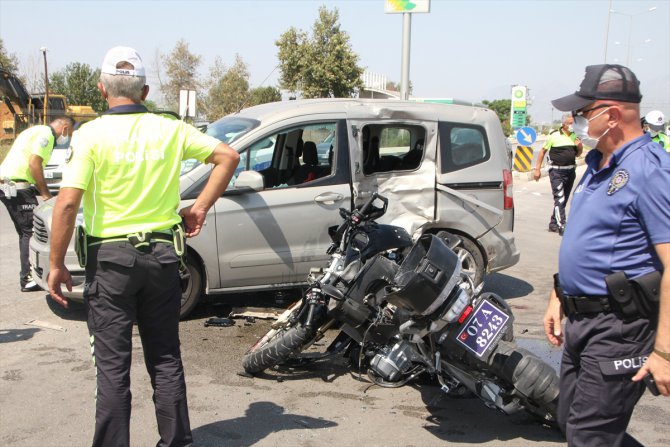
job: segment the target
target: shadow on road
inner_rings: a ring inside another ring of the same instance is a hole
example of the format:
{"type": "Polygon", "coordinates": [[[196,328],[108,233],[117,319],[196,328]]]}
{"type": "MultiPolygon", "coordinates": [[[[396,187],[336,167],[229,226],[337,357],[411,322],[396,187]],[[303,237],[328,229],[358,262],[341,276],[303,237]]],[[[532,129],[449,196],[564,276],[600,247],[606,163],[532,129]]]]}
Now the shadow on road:
{"type": "Polygon", "coordinates": [[[32,338],[35,333],[42,329],[36,328],[26,328],[24,329],[10,329],[0,330],[0,343],[8,343],[28,340],[28,339],[32,338]]]}
{"type": "Polygon", "coordinates": [[[453,398],[447,397],[437,386],[417,384],[413,387],[419,390],[427,409],[431,414],[427,419],[428,423],[424,425],[424,429],[443,441],[458,443],[470,443],[475,444],[493,441],[518,441],[515,445],[528,445],[528,441],[539,442],[565,442],[562,433],[556,428],[545,425],[537,418],[525,412],[521,412],[511,415],[506,415],[499,411],[487,408],[481,400],[475,397],[453,398]]]}
{"type": "Polygon", "coordinates": [[[498,273],[493,273],[486,276],[485,278],[483,291],[495,293],[506,299],[522,297],[529,295],[534,291],[534,287],[529,283],[521,279],[504,274],[498,273]]]}
{"type": "Polygon", "coordinates": [[[336,427],[337,423],[328,420],[297,414],[286,414],[284,408],[273,403],[264,401],[251,403],[246,411],[245,416],[228,420],[216,422],[193,429],[194,444],[205,447],[232,446],[245,446],[254,445],[272,433],[287,430],[309,430],[336,427]]]}

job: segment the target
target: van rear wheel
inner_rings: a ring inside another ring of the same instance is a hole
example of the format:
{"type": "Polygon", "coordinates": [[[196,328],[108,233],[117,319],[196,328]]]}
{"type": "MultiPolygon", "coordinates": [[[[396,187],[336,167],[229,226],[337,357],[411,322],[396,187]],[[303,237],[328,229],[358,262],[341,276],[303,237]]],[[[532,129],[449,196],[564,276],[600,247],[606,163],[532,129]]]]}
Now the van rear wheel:
{"type": "Polygon", "coordinates": [[[473,281],[476,286],[482,282],[485,269],[483,256],[477,244],[465,236],[458,236],[461,242],[458,246],[453,249],[461,260],[461,264],[462,272],[467,274],[473,281]]]}

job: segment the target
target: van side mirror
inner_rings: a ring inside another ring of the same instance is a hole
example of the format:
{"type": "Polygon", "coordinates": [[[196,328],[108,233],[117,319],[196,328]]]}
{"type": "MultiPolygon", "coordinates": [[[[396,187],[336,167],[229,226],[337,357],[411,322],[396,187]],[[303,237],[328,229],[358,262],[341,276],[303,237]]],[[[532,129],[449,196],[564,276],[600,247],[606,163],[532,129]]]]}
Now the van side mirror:
{"type": "Polygon", "coordinates": [[[263,175],[256,171],[241,171],[238,176],[234,183],[234,189],[250,189],[257,192],[264,190],[264,180],[263,175]]]}

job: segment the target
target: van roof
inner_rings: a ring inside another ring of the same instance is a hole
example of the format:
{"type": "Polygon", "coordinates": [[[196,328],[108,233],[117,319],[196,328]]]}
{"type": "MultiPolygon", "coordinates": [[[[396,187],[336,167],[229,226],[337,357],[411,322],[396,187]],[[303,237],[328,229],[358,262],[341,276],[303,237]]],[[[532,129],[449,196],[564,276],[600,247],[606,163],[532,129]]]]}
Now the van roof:
{"type": "Polygon", "coordinates": [[[497,114],[484,106],[444,103],[408,101],[393,99],[322,98],[317,99],[303,99],[268,103],[246,108],[231,116],[247,117],[262,121],[276,121],[296,115],[317,115],[322,114],[345,113],[349,118],[368,119],[382,118],[387,119],[435,119],[464,122],[480,122],[492,119],[498,120],[497,114]]]}

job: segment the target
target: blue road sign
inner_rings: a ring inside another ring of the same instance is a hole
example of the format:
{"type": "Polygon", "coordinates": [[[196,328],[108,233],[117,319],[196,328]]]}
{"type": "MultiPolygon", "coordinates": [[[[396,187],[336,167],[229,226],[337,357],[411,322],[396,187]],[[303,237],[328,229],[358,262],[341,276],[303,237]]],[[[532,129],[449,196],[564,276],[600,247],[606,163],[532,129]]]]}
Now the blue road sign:
{"type": "Polygon", "coordinates": [[[517,130],[516,137],[519,144],[526,146],[532,145],[536,141],[537,135],[534,129],[530,127],[522,127],[517,130]]]}

